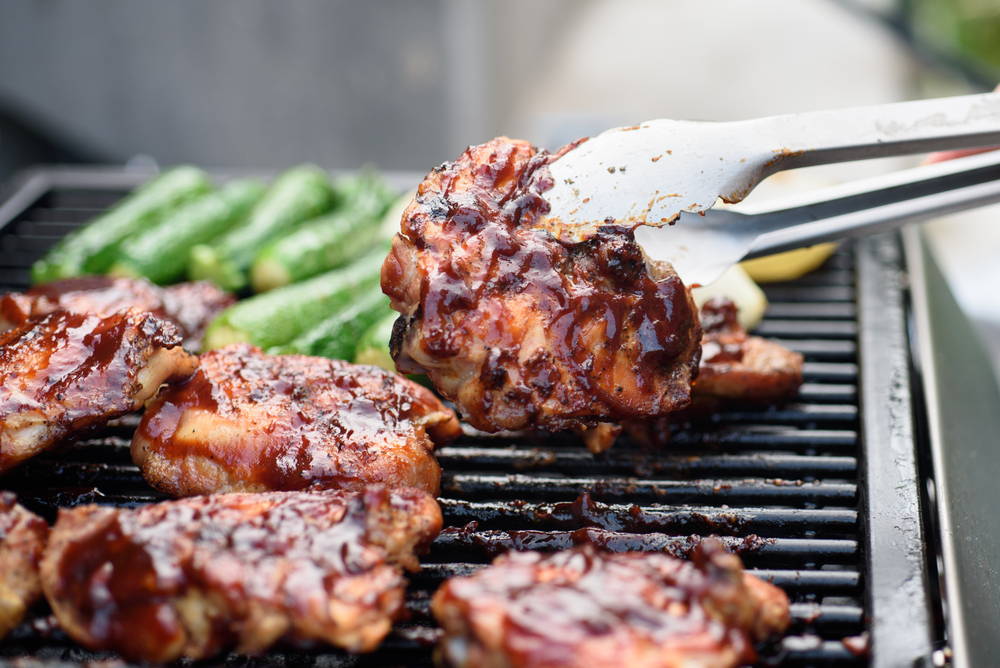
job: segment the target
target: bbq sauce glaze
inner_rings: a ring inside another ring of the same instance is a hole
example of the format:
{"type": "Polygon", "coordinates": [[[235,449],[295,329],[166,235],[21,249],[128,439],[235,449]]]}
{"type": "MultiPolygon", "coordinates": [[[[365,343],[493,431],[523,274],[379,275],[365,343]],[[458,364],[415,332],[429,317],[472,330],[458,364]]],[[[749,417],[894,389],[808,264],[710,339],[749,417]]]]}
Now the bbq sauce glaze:
{"type": "Polygon", "coordinates": [[[71,435],[81,436],[103,427],[109,420],[137,409],[139,405],[134,397],[142,388],[137,378],[154,351],[179,346],[182,338],[174,325],[137,310],[127,310],[105,317],[59,310],[49,314],[28,319],[19,326],[0,335],[0,473],[34,453],[17,442],[21,440],[20,430],[35,422],[44,421],[44,435],[34,440],[33,450],[41,450],[71,435]]]}
{"type": "Polygon", "coordinates": [[[492,566],[469,577],[452,578],[435,595],[431,609],[445,630],[443,653],[453,666],[472,666],[490,656],[489,665],[532,666],[636,665],[663,666],[703,664],[695,659],[711,657],[720,666],[744,665],[756,659],[753,642],[788,625],[787,598],[777,588],[760,583],[778,606],[768,614],[774,626],[760,625],[756,616],[762,603],[746,584],[739,559],[709,540],[692,550],[691,561],[682,561],[663,554],[606,554],[587,544],[546,556],[538,552],[511,552],[495,560],[492,566]]]}
{"type": "Polygon", "coordinates": [[[235,344],[203,354],[199,371],[185,383],[164,389],[142,418],[132,444],[132,456],[152,485],[174,496],[233,491],[296,490],[310,488],[358,489],[369,483],[417,487],[437,495],[441,472],[432,452],[435,443],[446,444],[460,433],[457,418],[426,388],[382,369],[327,359],[297,355],[271,356],[248,344],[235,344]]]}
{"type": "Polygon", "coordinates": [[[699,355],[700,325],[689,293],[668,264],[647,262],[629,229],[604,227],[589,241],[573,245],[531,225],[549,210],[542,194],[554,185],[547,165],[577,145],[573,143],[555,154],[539,151],[526,142],[501,138],[467,150],[458,160],[441,165],[426,178],[405,214],[382,272],[382,288],[403,315],[398,322],[391,353],[402,372],[427,372],[438,390],[457,403],[463,416],[478,429],[493,430],[533,426],[549,428],[591,427],[603,421],[661,415],[685,405],[699,355]]]}
{"type": "Polygon", "coordinates": [[[37,285],[23,293],[8,293],[0,297],[0,329],[16,326],[31,318],[62,310],[105,317],[129,308],[136,308],[170,322],[178,327],[188,349],[197,350],[202,336],[210,321],[224,309],[235,302],[235,296],[206,281],[179,284],[167,287],[160,287],[143,278],[129,278],[105,276],[84,276],[37,285]]]}
{"type": "Polygon", "coordinates": [[[183,656],[200,659],[237,644],[246,652],[262,651],[281,636],[294,641],[326,640],[357,651],[371,651],[403,610],[405,580],[400,567],[416,564],[415,550],[423,553],[441,528],[441,515],[433,499],[417,489],[393,490],[372,486],[361,493],[331,491],[307,493],[227,494],[159,503],[134,510],[92,506],[60,511],[42,567],[44,589],[63,628],[77,641],[92,649],[116,650],[128,659],[161,663],[183,656]],[[376,631],[362,643],[354,632],[368,624],[376,631]]]}

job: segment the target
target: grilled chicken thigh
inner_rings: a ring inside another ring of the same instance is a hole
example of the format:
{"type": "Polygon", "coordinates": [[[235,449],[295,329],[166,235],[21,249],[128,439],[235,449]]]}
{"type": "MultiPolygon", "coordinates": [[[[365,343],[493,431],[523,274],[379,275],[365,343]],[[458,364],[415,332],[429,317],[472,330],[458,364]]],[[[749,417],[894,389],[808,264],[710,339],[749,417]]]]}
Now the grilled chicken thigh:
{"type": "Polygon", "coordinates": [[[413,486],[437,495],[441,472],[433,454],[434,444],[444,445],[461,433],[457,418],[429,390],[397,375],[372,366],[354,365],[343,361],[297,355],[271,356],[248,344],[235,344],[202,354],[200,369],[188,382],[166,389],[147,409],[132,442],[132,457],[151,485],[173,496],[239,491],[294,490],[317,488],[358,489],[372,482],[394,487],[413,486]]]}
{"type": "Polygon", "coordinates": [[[180,348],[181,337],[174,325],[135,309],[129,309],[106,317],[61,311],[30,319],[0,336],[0,473],[45,450],[55,448],[71,439],[102,428],[109,420],[139,409],[145,401],[156,393],[162,383],[189,377],[197,365],[197,359],[180,348]]]}
{"type": "Polygon", "coordinates": [[[794,395],[802,383],[803,356],[767,339],[749,335],[737,321],[737,310],[732,302],[723,298],[716,298],[702,306],[701,320],[704,331],[701,362],[698,378],[693,389],[694,396],[744,400],[771,401],[794,395]]]}
{"type": "Polygon", "coordinates": [[[530,226],[548,208],[540,194],[553,185],[546,165],[560,156],[538,151],[526,142],[500,138],[467,150],[457,161],[439,166],[426,178],[406,212],[382,270],[382,288],[401,315],[393,337],[392,356],[403,373],[424,372],[474,427],[487,431],[536,427],[552,430],[591,428],[603,422],[659,416],[688,405],[691,381],[697,372],[701,328],[689,292],[668,264],[648,261],[628,230],[601,230],[593,239],[574,245],[530,226]]]}
{"type": "Polygon", "coordinates": [[[115,650],[130,660],[164,664],[184,656],[199,660],[234,646],[241,653],[260,653],[280,639],[300,644],[325,642],[356,652],[373,651],[404,611],[404,568],[418,568],[415,552],[424,552],[440,530],[443,518],[435,500],[421,490],[371,487],[359,493],[331,491],[217,495],[165,502],[133,510],[94,506],[60,510],[41,567],[43,589],[64,631],[91,650],[115,650]]]}
{"type": "Polygon", "coordinates": [[[546,556],[536,552],[511,552],[496,559],[493,565],[471,576],[449,579],[435,594],[430,608],[445,632],[440,647],[444,660],[454,667],[501,668],[611,667],[662,668],[703,667],[728,668],[752,663],[757,657],[753,644],[786,629],[790,623],[789,602],[783,591],[743,572],[739,558],[724,551],[720,544],[709,540],[695,551],[689,563],[660,553],[604,554],[587,545],[546,556]]]}
{"type": "MultiPolygon", "coordinates": [[[[703,330],[701,362],[698,377],[692,388],[691,413],[716,409],[721,401],[732,399],[750,402],[766,402],[786,399],[795,395],[803,380],[803,356],[767,339],[749,335],[738,322],[736,306],[728,299],[719,297],[708,302],[702,307],[700,318],[703,330]]],[[[648,447],[663,447],[669,442],[671,434],[669,418],[665,416],[649,420],[627,421],[622,425],[632,440],[648,447]]],[[[589,434],[588,445],[593,452],[601,452],[613,444],[615,436],[601,438],[599,433],[589,434]]]]}
{"type": "Polygon", "coordinates": [[[200,339],[211,320],[225,308],[235,302],[235,297],[209,282],[183,283],[164,288],[142,279],[88,276],[57,281],[33,287],[24,293],[7,293],[0,298],[0,331],[5,331],[21,324],[31,317],[45,315],[59,309],[105,317],[127,308],[135,307],[175,324],[180,330],[186,348],[196,351],[200,345],[200,339]]]}
{"type": "Polygon", "coordinates": [[[0,640],[19,624],[27,611],[35,601],[41,598],[42,592],[39,576],[39,567],[49,530],[46,522],[16,503],[16,497],[12,492],[0,491],[0,640]]]}

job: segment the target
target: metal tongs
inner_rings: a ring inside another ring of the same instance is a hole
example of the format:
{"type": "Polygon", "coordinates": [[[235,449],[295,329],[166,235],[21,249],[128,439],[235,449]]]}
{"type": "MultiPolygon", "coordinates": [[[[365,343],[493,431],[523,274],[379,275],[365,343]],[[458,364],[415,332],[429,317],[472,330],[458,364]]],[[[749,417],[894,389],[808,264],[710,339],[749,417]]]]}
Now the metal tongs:
{"type": "Polygon", "coordinates": [[[737,261],[830,240],[860,236],[1000,201],[1000,150],[911,169],[735,210],[710,208],[719,200],[738,202],[766,177],[780,170],[838,162],[946,150],[1000,145],[1000,94],[986,94],[722,123],[660,120],[608,131],[570,151],[549,166],[556,185],[544,194],[551,210],[537,225],[577,241],[587,238],[603,225],[636,226],[635,238],[651,258],[669,261],[687,285],[709,285],[737,261]]]}

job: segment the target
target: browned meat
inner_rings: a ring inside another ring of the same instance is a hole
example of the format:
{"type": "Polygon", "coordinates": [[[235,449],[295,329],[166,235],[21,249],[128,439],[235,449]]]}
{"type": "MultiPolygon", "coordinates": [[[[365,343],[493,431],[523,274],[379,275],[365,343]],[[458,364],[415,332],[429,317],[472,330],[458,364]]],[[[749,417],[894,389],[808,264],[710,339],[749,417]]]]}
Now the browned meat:
{"type": "Polygon", "coordinates": [[[176,326],[132,308],[106,317],[61,311],[30,319],[0,336],[0,473],[44,450],[68,443],[69,439],[100,429],[111,419],[139,409],[145,401],[156,393],[162,383],[189,377],[197,365],[197,358],[183,351],[176,326]]]}
{"type": "Polygon", "coordinates": [[[184,283],[164,288],[143,279],[89,276],[63,280],[36,286],[24,293],[9,293],[0,298],[0,332],[21,324],[31,317],[47,314],[60,309],[106,317],[126,308],[135,307],[172,322],[180,329],[186,348],[197,351],[204,332],[211,320],[225,308],[235,302],[235,296],[225,292],[210,282],[184,283]]]}
{"type": "MultiPolygon", "coordinates": [[[[795,395],[802,383],[803,355],[790,351],[777,343],[757,336],[750,336],[737,320],[737,309],[729,299],[717,298],[703,305],[700,318],[703,330],[702,351],[699,374],[692,388],[692,403],[687,412],[700,413],[716,410],[722,401],[729,400],[768,402],[788,398],[795,395]]],[[[627,421],[622,425],[631,439],[646,447],[659,448],[669,443],[671,432],[668,417],[664,416],[656,419],[627,421]]],[[[615,440],[593,436],[594,446],[588,441],[591,451],[598,452],[609,447],[615,440]]]]}
{"type": "Polygon", "coordinates": [[[452,666],[486,668],[593,668],[626,666],[638,668],[735,667],[756,660],[754,644],[786,629],[790,622],[788,597],[779,589],[743,572],[740,560],[712,540],[695,549],[690,563],[659,553],[604,554],[587,545],[547,556],[534,552],[511,552],[496,559],[493,565],[471,576],[449,579],[434,596],[431,610],[445,632],[440,647],[442,655],[452,666]]]}
{"type": "Polygon", "coordinates": [[[697,371],[701,330],[690,294],[668,264],[647,261],[629,230],[603,230],[583,244],[564,243],[531,225],[548,209],[540,194],[552,185],[547,165],[558,156],[539,151],[526,142],[501,138],[467,150],[457,161],[440,166],[426,178],[408,209],[382,270],[382,288],[401,315],[394,333],[392,353],[398,369],[405,373],[426,372],[443,396],[455,401],[464,418],[478,429],[489,431],[535,427],[553,430],[596,427],[599,423],[664,415],[688,404],[690,383],[697,371]]]}
{"type": "Polygon", "coordinates": [[[415,552],[425,551],[441,529],[442,518],[435,500],[421,490],[372,487],[360,492],[229,494],[164,502],[134,510],[89,506],[60,511],[41,565],[42,588],[63,629],[74,639],[92,650],[113,650],[134,661],[166,663],[183,656],[201,660],[233,646],[242,653],[260,653],[280,639],[300,644],[327,642],[354,652],[373,651],[404,611],[404,586],[401,567],[418,568],[415,552]]]}
{"type": "Polygon", "coordinates": [[[372,366],[354,365],[343,361],[295,355],[271,356],[248,344],[235,344],[202,354],[200,370],[186,383],[168,388],[147,409],[132,441],[132,457],[152,486],[174,496],[240,491],[293,490],[312,488],[358,489],[373,482],[395,487],[414,486],[437,496],[441,472],[433,454],[434,444],[443,445],[461,433],[457,418],[429,390],[397,375],[372,366]]]}
{"type": "Polygon", "coordinates": [[[728,300],[718,297],[702,307],[701,320],[704,331],[700,371],[693,390],[695,396],[743,400],[770,401],[793,396],[802,384],[803,355],[791,351],[776,343],[760,337],[750,336],[737,321],[735,304],[728,300]]]}
{"type": "Polygon", "coordinates": [[[42,592],[39,576],[39,568],[49,529],[45,521],[16,503],[16,497],[12,492],[0,491],[0,639],[18,625],[34,602],[41,598],[42,592]]]}

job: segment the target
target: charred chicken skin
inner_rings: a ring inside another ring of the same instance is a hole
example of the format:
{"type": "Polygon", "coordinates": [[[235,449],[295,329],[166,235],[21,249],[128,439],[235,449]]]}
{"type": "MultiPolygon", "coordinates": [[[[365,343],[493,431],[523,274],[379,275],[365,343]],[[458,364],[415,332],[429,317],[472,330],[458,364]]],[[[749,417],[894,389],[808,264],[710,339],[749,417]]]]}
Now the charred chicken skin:
{"type": "Polygon", "coordinates": [[[197,365],[197,358],[183,351],[176,326],[133,308],[106,317],[61,311],[30,319],[0,336],[0,473],[41,452],[67,443],[72,439],[100,429],[111,419],[139,409],[165,382],[185,379],[193,373],[197,365]]]}
{"type": "Polygon", "coordinates": [[[41,566],[42,588],[64,631],[91,650],[114,650],[130,660],[165,664],[183,656],[201,660],[234,646],[240,653],[261,653],[280,639],[297,644],[329,643],[357,653],[374,650],[404,611],[404,568],[418,568],[415,553],[424,551],[440,531],[442,520],[436,501],[421,490],[371,487],[361,492],[298,492],[255,494],[226,494],[164,502],[134,510],[94,506],[60,510],[41,566]]]}
{"type": "Polygon", "coordinates": [[[702,343],[702,356],[698,378],[692,393],[697,397],[707,397],[744,400],[769,401],[786,398],[795,394],[803,382],[802,372],[803,356],[767,339],[749,335],[737,320],[737,309],[730,300],[717,298],[702,306],[701,321],[704,332],[702,343]]]}
{"type": "Polygon", "coordinates": [[[455,402],[464,418],[479,430],[491,431],[537,427],[551,430],[592,428],[601,423],[663,415],[688,404],[691,381],[697,372],[701,330],[691,295],[668,264],[648,261],[628,230],[603,230],[582,244],[565,243],[530,225],[548,210],[540,194],[553,186],[547,165],[561,155],[537,150],[527,142],[500,138],[467,150],[457,161],[440,166],[426,178],[406,212],[382,270],[382,288],[400,315],[392,341],[392,355],[401,373],[427,373],[440,393],[455,402]]]}
{"type": "Polygon", "coordinates": [[[441,472],[432,452],[435,444],[444,445],[461,433],[457,418],[429,390],[397,375],[372,366],[354,365],[343,361],[296,355],[271,356],[248,344],[235,344],[202,354],[200,368],[188,382],[165,389],[147,409],[131,443],[132,457],[151,485],[173,496],[241,491],[248,492],[307,489],[357,489],[374,482],[394,487],[413,486],[437,496],[441,472]]]}
{"type": "Polygon", "coordinates": [[[434,596],[431,609],[445,633],[439,648],[444,659],[455,668],[593,668],[627,666],[641,668],[735,667],[756,661],[754,644],[786,629],[790,623],[788,598],[783,591],[743,572],[741,561],[713,541],[708,541],[694,551],[690,563],[659,553],[605,554],[588,545],[545,556],[537,552],[511,552],[496,559],[493,565],[471,576],[449,579],[434,596]]]}
{"type": "Polygon", "coordinates": [[[27,611],[42,595],[39,568],[49,529],[45,521],[16,503],[16,497],[12,492],[0,491],[0,640],[19,624],[27,611]]]}
{"type": "Polygon", "coordinates": [[[33,287],[24,293],[9,293],[0,297],[0,331],[5,331],[20,325],[30,318],[51,313],[59,309],[105,317],[127,308],[137,308],[150,313],[177,326],[184,340],[184,347],[197,352],[204,332],[211,320],[224,309],[235,302],[235,297],[209,282],[184,283],[164,288],[142,279],[87,276],[57,281],[33,287]]]}

